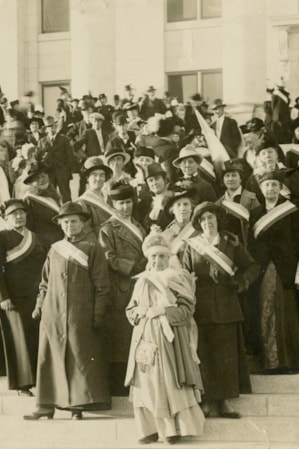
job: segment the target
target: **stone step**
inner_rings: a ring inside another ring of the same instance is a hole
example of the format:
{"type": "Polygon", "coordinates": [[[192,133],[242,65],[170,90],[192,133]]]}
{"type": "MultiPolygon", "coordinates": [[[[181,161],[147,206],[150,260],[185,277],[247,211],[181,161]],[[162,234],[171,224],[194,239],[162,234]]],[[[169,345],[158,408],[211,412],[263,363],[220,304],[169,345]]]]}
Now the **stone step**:
{"type": "Polygon", "coordinates": [[[252,385],[252,389],[253,393],[258,394],[299,394],[299,374],[292,375],[250,375],[252,385]]]}
{"type": "MultiPolygon", "coordinates": [[[[113,448],[133,448],[144,447],[138,445],[134,419],[130,418],[96,417],[89,415],[82,421],[73,421],[69,419],[69,413],[63,412],[57,412],[53,420],[43,420],[36,422],[25,421],[20,417],[0,416],[1,440],[1,448],[18,448],[23,447],[32,448],[70,448],[74,449],[113,448]]],[[[204,434],[201,438],[184,438],[177,448],[193,447],[214,449],[250,449],[267,449],[271,448],[280,449],[298,449],[299,435],[299,418],[253,418],[244,418],[240,420],[216,419],[207,419],[204,434]]],[[[151,446],[156,448],[165,447],[162,442],[151,446]]]]}

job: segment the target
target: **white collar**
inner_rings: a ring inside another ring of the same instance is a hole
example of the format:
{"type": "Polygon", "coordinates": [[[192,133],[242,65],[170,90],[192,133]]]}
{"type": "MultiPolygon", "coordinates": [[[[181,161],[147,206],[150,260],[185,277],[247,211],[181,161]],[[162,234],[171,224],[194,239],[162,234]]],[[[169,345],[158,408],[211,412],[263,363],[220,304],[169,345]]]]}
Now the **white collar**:
{"type": "Polygon", "coordinates": [[[228,192],[228,190],[226,190],[224,195],[224,199],[229,201],[233,201],[233,199],[237,196],[242,194],[242,186],[240,186],[231,196],[228,192]]]}
{"type": "Polygon", "coordinates": [[[214,238],[212,242],[209,241],[207,237],[203,234],[201,235],[202,239],[210,245],[215,246],[220,243],[220,236],[218,232],[217,234],[214,238]]]}

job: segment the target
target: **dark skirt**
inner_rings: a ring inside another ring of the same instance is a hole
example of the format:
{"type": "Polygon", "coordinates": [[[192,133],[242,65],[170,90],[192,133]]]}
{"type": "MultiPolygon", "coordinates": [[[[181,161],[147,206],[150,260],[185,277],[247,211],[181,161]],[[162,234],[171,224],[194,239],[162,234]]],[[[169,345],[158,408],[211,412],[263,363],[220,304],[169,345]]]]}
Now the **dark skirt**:
{"type": "Polygon", "coordinates": [[[286,367],[290,369],[299,369],[299,323],[298,314],[294,289],[284,289],[274,264],[270,262],[266,270],[261,284],[260,293],[260,321],[262,354],[263,369],[274,369],[286,367]]]}
{"type": "Polygon", "coordinates": [[[251,387],[247,364],[241,323],[235,323],[198,325],[198,354],[201,363],[200,366],[205,394],[204,397],[207,400],[221,400],[238,397],[240,393],[243,394],[251,393],[251,387]]]}

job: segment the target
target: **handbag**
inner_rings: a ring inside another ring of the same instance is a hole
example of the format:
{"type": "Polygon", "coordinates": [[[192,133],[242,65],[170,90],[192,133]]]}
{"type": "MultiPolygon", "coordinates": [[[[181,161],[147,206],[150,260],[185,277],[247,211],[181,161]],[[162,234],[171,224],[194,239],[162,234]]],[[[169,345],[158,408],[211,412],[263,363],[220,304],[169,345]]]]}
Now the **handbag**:
{"type": "Polygon", "coordinates": [[[148,366],[153,365],[155,361],[155,357],[157,350],[158,349],[156,345],[141,339],[136,349],[135,357],[135,361],[140,364],[148,366]]]}

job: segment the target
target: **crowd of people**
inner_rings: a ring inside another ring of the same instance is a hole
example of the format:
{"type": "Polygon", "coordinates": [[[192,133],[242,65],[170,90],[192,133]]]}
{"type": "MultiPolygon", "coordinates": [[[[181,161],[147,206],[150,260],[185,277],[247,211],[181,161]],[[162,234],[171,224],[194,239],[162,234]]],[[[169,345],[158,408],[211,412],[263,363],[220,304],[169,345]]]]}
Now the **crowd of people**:
{"type": "Polygon", "coordinates": [[[114,95],[114,104],[110,105],[104,93],[95,98],[89,93],[80,99],[72,98],[67,90],[61,86],[55,116],[45,115],[42,108],[32,102],[32,91],[19,100],[9,102],[0,91],[0,194],[2,217],[0,236],[0,309],[2,344],[0,370],[7,375],[9,389],[17,390],[20,395],[33,396],[32,387],[36,385],[36,411],[23,417],[28,420],[52,419],[56,408],[70,411],[73,419],[82,419],[84,411],[111,409],[111,396],[131,396],[140,443],[148,444],[163,439],[174,445],[183,435],[202,435],[205,417],[216,416],[237,419],[242,417],[229,400],[251,391],[248,363],[248,355],[256,358],[261,374],[291,374],[299,371],[299,325],[297,289],[299,285],[299,118],[292,115],[289,94],[282,85],[270,91],[271,101],[264,102],[264,119],[254,116],[242,126],[225,113],[225,104],[218,98],[211,107],[197,92],[186,105],[166,93],[163,99],[156,98],[156,88],[150,86],[142,97],[136,98],[132,85],[126,85],[124,98],[114,95]],[[71,191],[70,182],[75,174],[79,179],[77,192],[71,191]]]}

